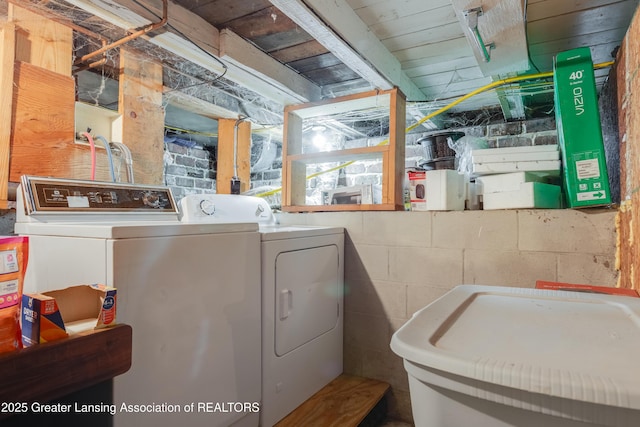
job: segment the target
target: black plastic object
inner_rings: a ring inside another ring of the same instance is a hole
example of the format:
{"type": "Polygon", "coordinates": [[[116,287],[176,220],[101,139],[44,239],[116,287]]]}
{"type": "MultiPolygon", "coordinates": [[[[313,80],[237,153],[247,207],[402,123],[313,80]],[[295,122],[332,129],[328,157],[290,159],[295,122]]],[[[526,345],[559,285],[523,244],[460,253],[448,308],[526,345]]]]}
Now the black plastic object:
{"type": "Polygon", "coordinates": [[[240,194],[240,189],[241,183],[240,181],[237,177],[233,177],[230,182],[230,194],[240,194]]]}

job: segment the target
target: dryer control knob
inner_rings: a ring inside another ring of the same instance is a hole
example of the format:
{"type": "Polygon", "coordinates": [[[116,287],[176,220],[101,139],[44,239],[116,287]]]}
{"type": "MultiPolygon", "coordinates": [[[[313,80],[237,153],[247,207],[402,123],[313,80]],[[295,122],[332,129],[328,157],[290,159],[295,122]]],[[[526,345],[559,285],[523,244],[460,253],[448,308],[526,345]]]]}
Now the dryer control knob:
{"type": "Polygon", "coordinates": [[[215,205],[212,200],[205,199],[201,200],[199,205],[202,212],[206,215],[210,216],[215,214],[215,205]]]}

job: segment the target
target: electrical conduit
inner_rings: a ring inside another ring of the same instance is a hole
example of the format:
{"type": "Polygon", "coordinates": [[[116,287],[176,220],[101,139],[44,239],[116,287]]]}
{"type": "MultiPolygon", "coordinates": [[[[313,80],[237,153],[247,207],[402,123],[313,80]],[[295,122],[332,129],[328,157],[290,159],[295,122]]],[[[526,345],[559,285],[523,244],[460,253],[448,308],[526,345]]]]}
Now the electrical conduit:
{"type": "Polygon", "coordinates": [[[230,194],[239,194],[240,184],[238,174],[237,156],[238,146],[238,128],[241,122],[245,121],[247,117],[239,117],[236,121],[234,125],[234,130],[233,137],[234,139],[233,144],[233,176],[231,182],[230,194]],[[235,192],[237,189],[237,193],[235,192]]]}

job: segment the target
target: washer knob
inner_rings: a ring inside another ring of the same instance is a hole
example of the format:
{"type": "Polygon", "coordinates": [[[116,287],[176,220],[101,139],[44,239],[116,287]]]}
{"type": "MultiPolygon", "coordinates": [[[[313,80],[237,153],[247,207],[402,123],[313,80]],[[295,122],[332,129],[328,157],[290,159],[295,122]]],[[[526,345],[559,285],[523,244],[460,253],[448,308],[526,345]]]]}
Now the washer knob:
{"type": "Polygon", "coordinates": [[[202,200],[201,200],[199,205],[202,212],[206,215],[210,216],[215,214],[215,205],[212,200],[204,199],[202,200]]]}

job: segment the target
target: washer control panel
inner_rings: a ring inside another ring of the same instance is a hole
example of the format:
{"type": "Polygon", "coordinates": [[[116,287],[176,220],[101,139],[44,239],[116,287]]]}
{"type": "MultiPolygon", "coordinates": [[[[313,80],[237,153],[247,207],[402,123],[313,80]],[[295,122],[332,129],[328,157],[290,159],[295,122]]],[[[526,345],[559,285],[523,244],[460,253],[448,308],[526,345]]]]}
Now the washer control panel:
{"type": "Polygon", "coordinates": [[[27,209],[29,213],[48,211],[73,212],[136,212],[140,211],[149,212],[177,213],[177,208],[169,188],[163,187],[116,183],[33,177],[22,176],[22,185],[27,209]]]}

